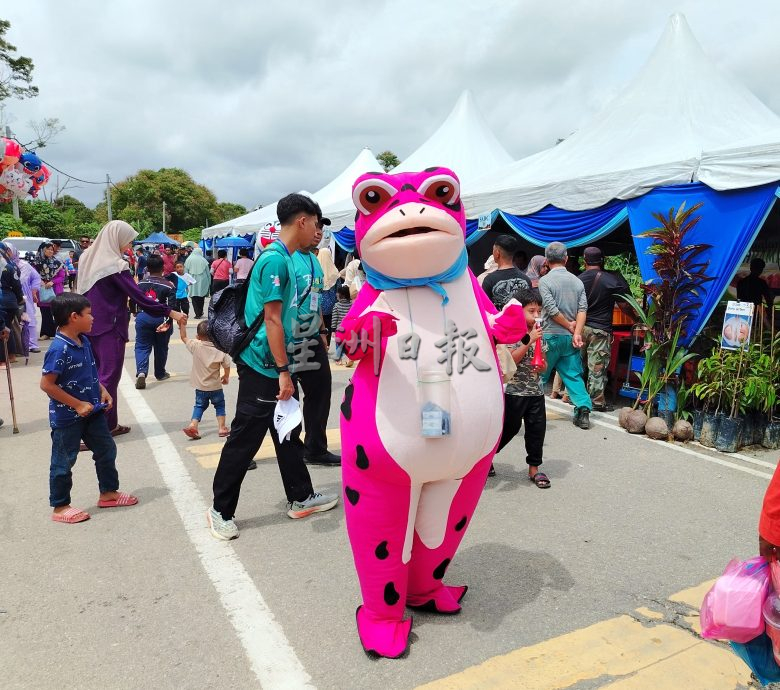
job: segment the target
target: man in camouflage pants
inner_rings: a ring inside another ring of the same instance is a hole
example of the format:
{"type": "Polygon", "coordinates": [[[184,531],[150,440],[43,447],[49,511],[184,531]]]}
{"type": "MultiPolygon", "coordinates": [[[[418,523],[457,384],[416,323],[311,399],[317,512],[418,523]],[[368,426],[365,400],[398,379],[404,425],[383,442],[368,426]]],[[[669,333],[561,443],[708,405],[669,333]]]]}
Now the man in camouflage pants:
{"type": "Polygon", "coordinates": [[[631,290],[621,274],[603,271],[603,256],[601,250],[596,247],[589,247],[584,250],[585,271],[579,276],[585,287],[588,309],[583,335],[584,344],[582,349],[583,369],[587,371],[587,388],[593,402],[593,409],[597,411],[609,411],[615,408],[606,402],[604,394],[607,380],[607,372],[610,362],[612,338],[612,320],[614,305],[619,295],[628,294],[631,290]]]}

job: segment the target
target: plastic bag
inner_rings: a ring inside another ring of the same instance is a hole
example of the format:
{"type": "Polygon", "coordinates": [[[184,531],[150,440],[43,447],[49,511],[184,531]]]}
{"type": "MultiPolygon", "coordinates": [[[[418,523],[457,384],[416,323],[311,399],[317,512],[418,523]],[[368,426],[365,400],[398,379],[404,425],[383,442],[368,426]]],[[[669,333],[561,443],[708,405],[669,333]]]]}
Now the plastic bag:
{"type": "Polygon", "coordinates": [[[770,574],[767,561],[761,557],[756,557],[746,561],[732,560],[705,597],[701,607],[700,618],[703,638],[722,639],[745,644],[765,631],[762,609],[770,588],[770,574]]]}
{"type": "Polygon", "coordinates": [[[731,646],[734,652],[745,662],[762,685],[780,681],[780,667],[775,660],[771,641],[767,634],[765,633],[746,643],[730,642],[731,646]]]}

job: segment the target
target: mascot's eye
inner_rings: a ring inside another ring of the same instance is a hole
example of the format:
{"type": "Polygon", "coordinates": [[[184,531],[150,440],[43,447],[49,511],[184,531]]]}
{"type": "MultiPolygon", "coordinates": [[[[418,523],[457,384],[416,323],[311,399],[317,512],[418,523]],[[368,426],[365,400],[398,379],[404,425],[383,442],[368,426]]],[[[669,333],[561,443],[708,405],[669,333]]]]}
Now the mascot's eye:
{"type": "Polygon", "coordinates": [[[367,179],[358,183],[353,190],[353,201],[357,209],[364,215],[369,215],[385,205],[398,191],[386,181],[375,179],[367,179]]]}
{"type": "Polygon", "coordinates": [[[423,195],[432,200],[442,204],[453,204],[459,199],[459,184],[456,179],[449,175],[436,175],[424,181],[420,186],[418,190],[423,195]]]}

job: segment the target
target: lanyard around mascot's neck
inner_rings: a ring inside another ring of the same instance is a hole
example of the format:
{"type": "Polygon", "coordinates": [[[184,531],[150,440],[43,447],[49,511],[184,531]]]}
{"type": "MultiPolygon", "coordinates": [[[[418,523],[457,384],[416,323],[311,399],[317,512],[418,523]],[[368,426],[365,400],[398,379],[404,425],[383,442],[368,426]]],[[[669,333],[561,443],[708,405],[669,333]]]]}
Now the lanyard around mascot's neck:
{"type": "Polygon", "coordinates": [[[410,279],[390,277],[376,271],[361,259],[368,283],[377,290],[388,290],[411,287],[422,286],[429,287],[442,296],[442,305],[446,305],[450,299],[441,283],[451,282],[464,273],[468,265],[468,258],[466,249],[464,248],[458,258],[451,267],[434,276],[410,279]]]}

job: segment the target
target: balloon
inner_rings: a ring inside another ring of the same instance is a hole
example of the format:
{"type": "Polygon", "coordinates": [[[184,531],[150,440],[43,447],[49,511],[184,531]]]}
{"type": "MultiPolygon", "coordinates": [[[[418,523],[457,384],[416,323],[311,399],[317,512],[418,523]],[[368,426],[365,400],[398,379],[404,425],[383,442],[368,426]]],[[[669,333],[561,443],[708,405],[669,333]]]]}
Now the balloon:
{"type": "Polygon", "coordinates": [[[46,165],[42,165],[40,171],[31,178],[33,181],[33,186],[39,188],[45,185],[48,181],[50,176],[50,172],[46,165]]]}
{"type": "Polygon", "coordinates": [[[19,162],[27,173],[29,175],[37,174],[41,169],[42,163],[39,157],[35,153],[29,152],[24,152],[19,158],[19,162]]]}
{"type": "Polygon", "coordinates": [[[23,168],[18,165],[11,167],[5,168],[0,176],[0,182],[15,198],[24,198],[28,192],[29,180],[28,176],[23,173],[23,168]]]}
{"type": "Polygon", "coordinates": [[[22,152],[21,146],[17,142],[3,137],[3,141],[5,145],[3,161],[3,167],[8,167],[13,166],[18,162],[22,152]]]}

